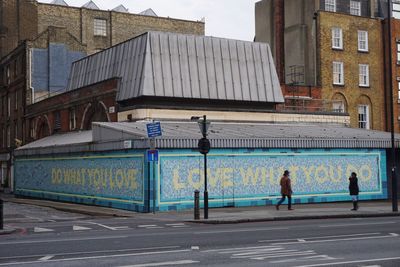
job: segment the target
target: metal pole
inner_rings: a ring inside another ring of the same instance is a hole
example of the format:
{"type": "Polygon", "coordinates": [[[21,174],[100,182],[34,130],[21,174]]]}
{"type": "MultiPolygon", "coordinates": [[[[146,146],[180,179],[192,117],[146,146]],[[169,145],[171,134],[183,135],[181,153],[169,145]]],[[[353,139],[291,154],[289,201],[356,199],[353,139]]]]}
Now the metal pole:
{"type": "Polygon", "coordinates": [[[150,170],[151,166],[150,160],[149,162],[148,160],[148,164],[147,168],[148,167],[147,171],[148,177],[148,205],[147,212],[150,213],[151,211],[151,168],[150,170]]]}
{"type": "MultiPolygon", "coordinates": [[[[204,219],[208,219],[208,199],[207,180],[207,153],[205,153],[204,156],[204,219]]],[[[207,137],[206,128],[206,115],[204,115],[203,118],[203,137],[205,138],[207,137]]]]}
{"type": "Polygon", "coordinates": [[[156,189],[156,165],[154,160],[153,162],[153,191],[153,214],[157,213],[156,212],[156,198],[157,194],[156,189]]]}
{"type": "Polygon", "coordinates": [[[0,197],[0,230],[3,230],[3,201],[0,197]]]}
{"type": "Polygon", "coordinates": [[[392,78],[393,74],[392,65],[392,30],[391,26],[392,10],[392,1],[388,0],[388,31],[389,45],[388,49],[389,59],[389,84],[390,106],[390,113],[391,135],[391,162],[392,166],[391,170],[392,186],[392,212],[398,212],[397,187],[396,166],[395,153],[395,149],[394,126],[394,105],[393,100],[394,102],[393,95],[394,97],[393,88],[393,83],[392,78]]]}

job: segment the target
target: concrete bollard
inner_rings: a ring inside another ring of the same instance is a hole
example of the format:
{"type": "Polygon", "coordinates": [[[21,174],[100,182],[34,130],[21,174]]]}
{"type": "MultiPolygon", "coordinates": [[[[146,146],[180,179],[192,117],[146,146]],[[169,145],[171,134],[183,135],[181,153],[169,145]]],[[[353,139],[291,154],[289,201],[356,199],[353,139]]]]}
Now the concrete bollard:
{"type": "Polygon", "coordinates": [[[196,190],[194,192],[194,218],[195,220],[199,220],[200,218],[200,207],[199,192],[200,191],[196,190]]]}

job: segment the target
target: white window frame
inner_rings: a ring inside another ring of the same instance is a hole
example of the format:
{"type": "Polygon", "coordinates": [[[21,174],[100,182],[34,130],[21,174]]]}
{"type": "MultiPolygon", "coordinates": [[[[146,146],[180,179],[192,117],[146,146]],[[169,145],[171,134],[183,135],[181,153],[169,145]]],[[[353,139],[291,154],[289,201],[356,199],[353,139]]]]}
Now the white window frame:
{"type": "Polygon", "coordinates": [[[350,14],[352,15],[361,16],[361,2],[359,1],[355,1],[351,0],[350,3],[350,14]]]}
{"type": "Polygon", "coordinates": [[[332,102],[332,110],[333,112],[344,113],[345,111],[345,106],[343,101],[336,101],[332,102]]]}
{"type": "Polygon", "coordinates": [[[367,51],[369,50],[368,39],[368,33],[367,31],[363,31],[359,30],[358,33],[358,51],[368,52],[367,51]]]}
{"type": "Polygon", "coordinates": [[[343,62],[334,61],[333,64],[333,84],[336,85],[344,85],[344,69],[343,62]]]}
{"type": "Polygon", "coordinates": [[[400,100],[400,78],[397,79],[398,89],[398,100],[400,100]]]}
{"type": "Polygon", "coordinates": [[[107,20],[98,18],[95,18],[93,21],[94,36],[107,36],[107,20]]]}
{"type": "Polygon", "coordinates": [[[76,112],[75,108],[71,108],[69,114],[69,126],[71,131],[76,129],[76,112]]]}
{"type": "Polygon", "coordinates": [[[343,49],[343,32],[341,28],[337,27],[333,27],[332,30],[332,48],[335,49],[343,49]]]}
{"type": "Polygon", "coordinates": [[[359,64],[359,86],[362,87],[369,87],[369,65],[367,64],[359,64]]]}
{"type": "Polygon", "coordinates": [[[400,42],[396,42],[397,56],[397,62],[400,63],[400,42]]]}
{"type": "Polygon", "coordinates": [[[11,145],[11,138],[10,127],[11,126],[7,125],[7,131],[6,129],[7,133],[7,147],[10,147],[11,145]]]}
{"type": "Polygon", "coordinates": [[[366,129],[370,129],[369,114],[369,105],[358,105],[358,124],[359,128],[366,129]]]}
{"type": "Polygon", "coordinates": [[[325,11],[336,12],[336,0],[325,0],[325,11]]]}

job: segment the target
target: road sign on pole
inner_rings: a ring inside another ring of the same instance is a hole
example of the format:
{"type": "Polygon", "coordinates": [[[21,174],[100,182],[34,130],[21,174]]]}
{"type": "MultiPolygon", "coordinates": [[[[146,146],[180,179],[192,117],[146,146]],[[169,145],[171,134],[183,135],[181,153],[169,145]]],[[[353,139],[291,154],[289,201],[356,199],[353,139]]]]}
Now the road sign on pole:
{"type": "Polygon", "coordinates": [[[158,161],[158,150],[154,149],[150,150],[147,150],[147,158],[149,162],[158,161]]]}
{"type": "Polygon", "coordinates": [[[147,130],[148,138],[152,138],[157,137],[162,135],[161,127],[160,122],[154,122],[146,124],[147,130]]]}

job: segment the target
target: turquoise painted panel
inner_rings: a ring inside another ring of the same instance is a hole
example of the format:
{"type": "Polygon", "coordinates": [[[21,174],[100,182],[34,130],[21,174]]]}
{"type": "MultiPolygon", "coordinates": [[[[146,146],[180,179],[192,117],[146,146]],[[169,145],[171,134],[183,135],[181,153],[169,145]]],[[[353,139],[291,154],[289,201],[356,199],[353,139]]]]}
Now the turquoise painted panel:
{"type": "Polygon", "coordinates": [[[144,199],[144,191],[143,154],[131,155],[85,156],[56,158],[17,159],[15,165],[15,183],[17,193],[24,194],[28,192],[33,195],[37,194],[67,197],[84,197],[111,202],[116,201],[128,203],[143,203],[144,199]]]}
{"type": "MultiPolygon", "coordinates": [[[[290,170],[293,190],[298,201],[317,202],[348,200],[348,178],[353,171],[358,174],[361,193],[363,199],[372,199],[387,198],[386,177],[386,158],[384,150],[284,150],[239,150],[213,150],[207,157],[207,167],[208,189],[211,206],[263,204],[256,201],[280,198],[280,190],[279,181],[285,169],[290,170]]],[[[160,152],[159,181],[159,205],[164,206],[185,205],[193,203],[194,190],[204,191],[204,157],[197,152],[187,151],[164,151],[160,152]]]]}

